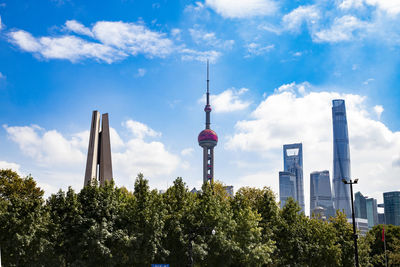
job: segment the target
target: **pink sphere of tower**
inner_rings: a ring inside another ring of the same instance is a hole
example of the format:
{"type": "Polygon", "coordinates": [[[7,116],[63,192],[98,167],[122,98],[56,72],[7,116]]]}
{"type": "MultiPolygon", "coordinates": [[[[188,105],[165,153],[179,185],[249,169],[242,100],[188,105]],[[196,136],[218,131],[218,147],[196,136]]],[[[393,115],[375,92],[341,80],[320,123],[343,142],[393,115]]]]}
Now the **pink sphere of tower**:
{"type": "Polygon", "coordinates": [[[200,146],[203,147],[211,148],[216,146],[218,141],[218,137],[216,133],[212,130],[210,129],[206,129],[202,131],[201,131],[198,137],[198,141],[200,146]]]}

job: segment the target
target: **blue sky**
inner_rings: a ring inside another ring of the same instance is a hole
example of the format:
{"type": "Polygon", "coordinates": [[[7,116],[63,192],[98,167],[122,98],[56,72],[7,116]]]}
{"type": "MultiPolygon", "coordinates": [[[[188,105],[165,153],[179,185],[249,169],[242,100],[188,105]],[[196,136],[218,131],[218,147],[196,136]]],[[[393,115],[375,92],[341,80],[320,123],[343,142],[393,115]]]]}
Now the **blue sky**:
{"type": "Polygon", "coordinates": [[[400,190],[400,92],[399,87],[400,3],[388,0],[284,1],[265,0],[145,1],[82,1],[68,0],[30,1],[0,1],[0,137],[0,166],[14,168],[24,174],[31,173],[46,192],[51,193],[71,185],[78,190],[82,186],[91,113],[95,109],[110,114],[114,171],[117,184],[132,188],[134,178],[138,172],[144,172],[153,188],[165,189],[178,176],[183,176],[189,187],[201,185],[201,149],[197,143],[197,135],[204,127],[203,95],[205,91],[206,59],[211,60],[212,128],[219,134],[219,143],[216,149],[216,178],[237,188],[241,186],[270,186],[278,193],[278,172],[283,168],[282,147],[283,143],[303,142],[306,203],[309,190],[309,173],[316,170],[332,169],[332,136],[330,103],[333,98],[345,98],[348,110],[352,165],[352,175],[360,179],[359,191],[382,200],[382,191],[400,190]]]}

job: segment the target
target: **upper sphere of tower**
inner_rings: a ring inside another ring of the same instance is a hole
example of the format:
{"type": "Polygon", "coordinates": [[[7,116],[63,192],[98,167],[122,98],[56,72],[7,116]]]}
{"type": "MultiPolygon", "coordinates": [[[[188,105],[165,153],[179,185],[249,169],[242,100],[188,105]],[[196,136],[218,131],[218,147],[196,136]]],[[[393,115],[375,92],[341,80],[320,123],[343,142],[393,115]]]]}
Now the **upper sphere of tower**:
{"type": "Polygon", "coordinates": [[[218,137],[216,133],[212,130],[210,129],[206,129],[199,133],[198,139],[199,145],[203,147],[212,147],[216,146],[218,141],[218,137]]]}
{"type": "Polygon", "coordinates": [[[212,110],[210,105],[206,105],[204,109],[205,112],[211,112],[211,110],[212,110]]]}

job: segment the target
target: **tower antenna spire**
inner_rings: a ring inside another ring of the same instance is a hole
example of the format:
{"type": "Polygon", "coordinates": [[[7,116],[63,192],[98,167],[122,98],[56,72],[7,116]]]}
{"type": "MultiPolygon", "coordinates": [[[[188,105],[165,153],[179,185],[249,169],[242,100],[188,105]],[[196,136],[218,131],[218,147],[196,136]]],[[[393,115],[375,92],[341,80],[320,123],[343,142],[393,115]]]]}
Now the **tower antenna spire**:
{"type": "Polygon", "coordinates": [[[207,94],[206,92],[207,98],[207,105],[209,105],[209,61],[207,58],[207,94]]]}

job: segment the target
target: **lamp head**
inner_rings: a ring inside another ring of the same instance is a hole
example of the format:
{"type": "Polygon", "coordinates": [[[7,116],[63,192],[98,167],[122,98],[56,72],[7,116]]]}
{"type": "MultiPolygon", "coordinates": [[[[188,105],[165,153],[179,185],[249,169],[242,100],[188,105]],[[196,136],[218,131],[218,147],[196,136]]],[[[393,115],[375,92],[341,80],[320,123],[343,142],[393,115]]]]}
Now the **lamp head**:
{"type": "Polygon", "coordinates": [[[342,181],[345,185],[346,184],[348,183],[346,179],[343,178],[342,181]]]}
{"type": "Polygon", "coordinates": [[[354,184],[357,184],[359,179],[357,177],[354,181],[354,184]]]}

